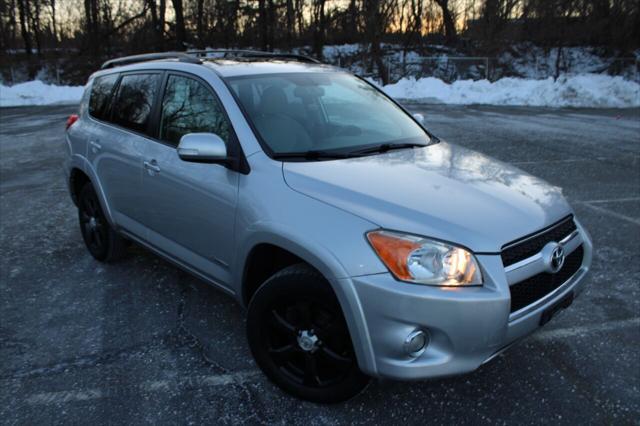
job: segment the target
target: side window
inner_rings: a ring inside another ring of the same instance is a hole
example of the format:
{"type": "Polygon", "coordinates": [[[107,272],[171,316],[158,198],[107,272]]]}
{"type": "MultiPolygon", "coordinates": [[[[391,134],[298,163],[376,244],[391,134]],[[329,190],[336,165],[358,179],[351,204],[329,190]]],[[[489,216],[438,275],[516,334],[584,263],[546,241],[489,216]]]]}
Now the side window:
{"type": "Polygon", "coordinates": [[[118,74],[105,75],[107,76],[98,77],[92,82],[91,91],[89,102],[89,113],[91,116],[101,120],[106,120],[107,118],[109,102],[111,98],[111,94],[119,76],[118,74]]]}
{"type": "Polygon", "coordinates": [[[116,97],[113,107],[112,122],[116,124],[138,132],[145,133],[156,96],[160,75],[158,74],[134,74],[123,76],[116,97]]]}
{"type": "Polygon", "coordinates": [[[217,98],[213,94],[205,85],[193,79],[181,76],[171,75],[168,79],[163,101],[160,125],[160,139],[177,146],[182,136],[189,133],[202,132],[214,133],[221,137],[225,142],[229,142],[230,130],[230,125],[217,98]]]}

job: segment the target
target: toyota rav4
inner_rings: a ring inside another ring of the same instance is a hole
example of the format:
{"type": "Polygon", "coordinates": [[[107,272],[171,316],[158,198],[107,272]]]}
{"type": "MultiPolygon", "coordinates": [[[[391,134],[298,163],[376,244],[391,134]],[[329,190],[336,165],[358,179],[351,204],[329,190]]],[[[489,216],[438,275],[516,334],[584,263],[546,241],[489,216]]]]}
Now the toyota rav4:
{"type": "Polygon", "coordinates": [[[426,129],[421,116],[414,116],[368,81],[306,57],[242,51],[142,54],[108,61],[89,79],[79,112],[67,121],[65,170],[69,189],[78,210],[81,233],[90,254],[100,261],[111,262],[126,253],[128,240],[136,242],[235,298],[247,311],[247,333],[250,350],[266,376],[290,394],[316,402],[344,401],[362,390],[372,377],[423,379],[471,372],[545,323],[579,293],[592,258],[592,243],[558,188],[482,154],[442,141],[426,129]]]}

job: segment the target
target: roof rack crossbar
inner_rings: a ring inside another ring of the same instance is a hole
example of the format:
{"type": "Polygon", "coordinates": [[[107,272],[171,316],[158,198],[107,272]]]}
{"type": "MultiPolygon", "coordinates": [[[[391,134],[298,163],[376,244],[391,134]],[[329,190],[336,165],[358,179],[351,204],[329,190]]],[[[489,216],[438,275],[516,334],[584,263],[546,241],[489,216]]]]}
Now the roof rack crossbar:
{"type": "MultiPolygon", "coordinates": [[[[206,54],[220,54],[222,58],[255,58],[290,59],[308,63],[321,63],[320,61],[314,58],[299,54],[270,52],[253,50],[233,49],[206,49],[204,50],[195,50],[185,52],[200,58],[208,58],[206,54]]],[[[216,59],[214,57],[209,59],[216,59]]]]}
{"type": "Polygon", "coordinates": [[[105,69],[147,61],[167,59],[177,59],[182,62],[200,64],[201,60],[189,54],[181,52],[165,52],[161,53],[156,53],[142,54],[122,57],[109,60],[103,63],[100,69],[105,69]]]}

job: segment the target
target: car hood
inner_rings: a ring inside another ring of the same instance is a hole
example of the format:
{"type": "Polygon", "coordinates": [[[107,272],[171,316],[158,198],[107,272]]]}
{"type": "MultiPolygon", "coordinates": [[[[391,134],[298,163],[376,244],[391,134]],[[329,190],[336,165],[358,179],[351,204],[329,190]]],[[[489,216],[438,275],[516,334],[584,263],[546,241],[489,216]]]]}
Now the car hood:
{"type": "Polygon", "coordinates": [[[383,228],[449,241],[466,247],[476,252],[489,253],[499,252],[504,244],[534,232],[568,215],[572,211],[561,194],[561,190],[514,167],[468,149],[442,142],[428,147],[395,151],[383,154],[343,160],[310,162],[288,162],[283,165],[284,179],[292,189],[364,218],[383,228]]]}

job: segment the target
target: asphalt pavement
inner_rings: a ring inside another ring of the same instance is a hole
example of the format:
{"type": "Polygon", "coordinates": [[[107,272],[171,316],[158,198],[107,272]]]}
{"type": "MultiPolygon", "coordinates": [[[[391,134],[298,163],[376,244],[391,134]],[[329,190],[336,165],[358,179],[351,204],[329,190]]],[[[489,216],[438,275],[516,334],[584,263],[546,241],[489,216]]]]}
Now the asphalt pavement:
{"type": "Polygon", "coordinates": [[[67,193],[61,168],[64,122],[75,107],[33,107],[0,109],[0,424],[240,424],[481,424],[485,423],[640,424],[640,110],[586,110],[530,108],[428,106],[412,104],[409,109],[425,114],[427,126],[441,138],[488,154],[562,187],[580,220],[592,234],[595,250],[592,271],[585,291],[572,306],[533,335],[472,374],[423,382],[374,381],[362,394],[343,404],[327,406],[303,402],[286,395],[265,379],[252,360],[245,339],[243,310],[230,298],[140,248],[132,247],[126,260],[106,266],[92,259],[82,243],[75,209],[67,193]]]}

